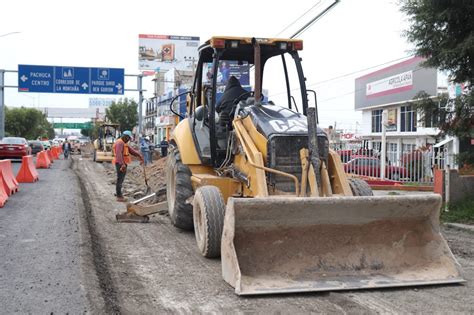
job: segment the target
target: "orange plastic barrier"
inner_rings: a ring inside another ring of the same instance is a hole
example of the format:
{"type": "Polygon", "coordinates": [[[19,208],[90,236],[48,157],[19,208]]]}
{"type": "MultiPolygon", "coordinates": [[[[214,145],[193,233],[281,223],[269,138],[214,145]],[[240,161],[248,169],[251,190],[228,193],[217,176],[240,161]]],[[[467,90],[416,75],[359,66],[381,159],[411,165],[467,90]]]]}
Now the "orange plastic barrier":
{"type": "Polygon", "coordinates": [[[54,158],[53,154],[51,150],[47,150],[46,153],[47,151],[47,155],[51,163],[53,163],[54,158]]]}
{"type": "Polygon", "coordinates": [[[1,160],[0,163],[0,168],[1,176],[3,180],[4,187],[6,192],[9,196],[17,192],[19,187],[18,181],[16,179],[13,174],[11,161],[9,160],[1,160]]]}
{"type": "Polygon", "coordinates": [[[32,154],[27,156],[22,157],[22,164],[20,169],[16,177],[17,181],[21,183],[31,183],[35,182],[39,180],[38,172],[37,172],[33,162],[33,158],[32,154]]]}
{"type": "Polygon", "coordinates": [[[59,153],[58,147],[53,147],[52,150],[52,152],[54,159],[59,159],[60,151],[59,153]]]}
{"type": "Polygon", "coordinates": [[[48,157],[48,155],[46,151],[40,151],[42,152],[38,152],[37,157],[36,164],[36,168],[49,168],[51,164],[51,162],[48,157]]]}
{"type": "Polygon", "coordinates": [[[0,176],[0,208],[3,208],[8,199],[8,195],[5,190],[4,186],[4,182],[3,181],[2,176],[0,176]]]}

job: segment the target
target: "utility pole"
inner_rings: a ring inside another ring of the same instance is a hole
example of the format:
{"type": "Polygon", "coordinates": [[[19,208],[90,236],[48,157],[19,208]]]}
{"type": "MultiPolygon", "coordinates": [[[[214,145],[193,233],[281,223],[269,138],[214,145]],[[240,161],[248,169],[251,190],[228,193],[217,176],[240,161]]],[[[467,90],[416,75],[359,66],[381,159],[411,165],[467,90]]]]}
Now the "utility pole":
{"type": "Polygon", "coordinates": [[[5,72],[2,68],[2,70],[0,70],[0,140],[3,139],[5,130],[5,126],[4,124],[5,120],[4,99],[4,76],[5,72]]]}
{"type": "Polygon", "coordinates": [[[137,88],[135,89],[124,89],[124,91],[135,91],[139,92],[138,109],[139,112],[137,132],[139,136],[141,134],[143,121],[142,118],[142,110],[143,96],[143,92],[147,90],[142,89],[142,84],[143,74],[134,75],[130,74],[125,74],[126,77],[137,77],[137,88]]]}
{"type": "Polygon", "coordinates": [[[143,95],[142,82],[143,76],[141,73],[137,78],[137,86],[139,93],[139,105],[138,103],[139,111],[138,130],[138,135],[140,136],[142,132],[143,128],[142,106],[143,100],[143,95]]]}
{"type": "Polygon", "coordinates": [[[382,136],[381,143],[380,166],[381,164],[380,177],[381,179],[385,179],[386,161],[386,129],[388,117],[388,113],[386,109],[382,110],[382,136]]]}

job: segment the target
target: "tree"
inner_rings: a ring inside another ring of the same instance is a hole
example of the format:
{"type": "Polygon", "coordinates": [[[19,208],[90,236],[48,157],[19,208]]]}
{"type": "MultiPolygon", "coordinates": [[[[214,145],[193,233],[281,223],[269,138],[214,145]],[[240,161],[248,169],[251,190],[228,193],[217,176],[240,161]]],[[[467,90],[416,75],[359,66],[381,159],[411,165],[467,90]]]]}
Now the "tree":
{"type": "Polygon", "coordinates": [[[421,115],[421,120],[435,120],[442,134],[456,135],[460,141],[460,154],[458,158],[460,164],[474,162],[474,148],[470,143],[474,135],[474,99],[472,93],[472,83],[474,79],[474,2],[466,0],[453,1],[439,0],[401,0],[401,11],[407,14],[411,25],[405,33],[408,41],[415,45],[414,54],[427,58],[425,66],[438,68],[449,73],[451,80],[456,83],[466,83],[466,88],[464,94],[450,100],[447,96],[438,97],[435,101],[424,92],[415,97],[415,105],[421,115]]]}
{"type": "Polygon", "coordinates": [[[27,139],[36,139],[40,137],[54,138],[54,130],[50,122],[49,123],[45,114],[38,110],[33,108],[11,108],[5,107],[5,127],[6,135],[13,136],[23,137],[27,139]]]}
{"type": "Polygon", "coordinates": [[[106,116],[110,122],[119,124],[122,131],[128,130],[132,130],[137,124],[138,120],[138,116],[137,112],[138,104],[132,99],[124,98],[123,100],[121,99],[117,102],[113,102],[106,110],[106,116]]]}
{"type": "Polygon", "coordinates": [[[80,130],[81,134],[91,139],[94,139],[98,137],[98,132],[100,124],[96,122],[97,123],[95,123],[91,121],[89,124],[89,126],[83,129],[80,130]]]}
{"type": "Polygon", "coordinates": [[[414,52],[415,55],[427,57],[426,66],[438,68],[450,72],[454,81],[459,83],[468,82],[472,82],[474,75],[474,2],[466,0],[451,1],[441,0],[401,0],[401,11],[407,15],[411,24],[409,28],[405,33],[408,41],[415,45],[414,52]]]}

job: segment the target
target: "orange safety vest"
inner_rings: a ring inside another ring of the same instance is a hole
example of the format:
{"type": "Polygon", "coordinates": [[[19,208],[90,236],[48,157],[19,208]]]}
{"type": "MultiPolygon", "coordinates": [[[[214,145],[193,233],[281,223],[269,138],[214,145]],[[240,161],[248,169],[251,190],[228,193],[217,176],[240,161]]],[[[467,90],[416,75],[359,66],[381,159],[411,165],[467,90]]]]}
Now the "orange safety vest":
{"type": "Polygon", "coordinates": [[[112,164],[115,165],[116,163],[115,155],[115,151],[116,143],[119,141],[123,142],[124,144],[123,156],[125,165],[126,164],[130,164],[132,160],[131,159],[129,152],[128,144],[126,143],[120,138],[114,142],[112,149],[113,156],[112,164]]]}

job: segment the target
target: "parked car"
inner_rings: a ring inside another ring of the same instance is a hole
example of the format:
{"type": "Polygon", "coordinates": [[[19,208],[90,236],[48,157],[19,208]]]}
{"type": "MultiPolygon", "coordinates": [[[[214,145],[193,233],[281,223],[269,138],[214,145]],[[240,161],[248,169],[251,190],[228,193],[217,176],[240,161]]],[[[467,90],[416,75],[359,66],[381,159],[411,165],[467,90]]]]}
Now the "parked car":
{"type": "Polygon", "coordinates": [[[4,137],[0,142],[0,158],[17,158],[21,159],[24,156],[31,154],[31,149],[27,142],[25,138],[17,137],[4,137]]]}
{"type": "MultiPolygon", "coordinates": [[[[380,176],[381,164],[380,160],[378,158],[370,157],[357,157],[344,164],[344,169],[346,173],[352,173],[365,176],[378,177],[380,176]]],[[[388,162],[385,169],[385,177],[394,180],[399,180],[408,177],[408,170],[404,167],[400,167],[389,165],[388,166],[388,162]]]]}
{"type": "Polygon", "coordinates": [[[28,142],[31,149],[31,154],[33,154],[33,155],[44,150],[44,147],[41,141],[37,140],[29,140],[28,142]]]}

